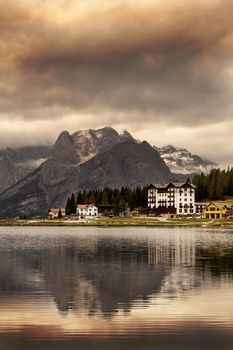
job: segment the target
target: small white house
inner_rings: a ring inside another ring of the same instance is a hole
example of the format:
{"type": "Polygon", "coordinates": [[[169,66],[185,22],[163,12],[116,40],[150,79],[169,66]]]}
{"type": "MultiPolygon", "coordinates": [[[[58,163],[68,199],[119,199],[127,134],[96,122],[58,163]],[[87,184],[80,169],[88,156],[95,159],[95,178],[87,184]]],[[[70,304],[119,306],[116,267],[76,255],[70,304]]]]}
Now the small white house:
{"type": "Polygon", "coordinates": [[[51,208],[50,210],[49,208],[49,212],[48,215],[49,219],[57,219],[59,216],[59,212],[61,212],[61,216],[63,217],[67,214],[65,214],[65,209],[63,208],[51,208]]]}
{"type": "Polygon", "coordinates": [[[93,219],[97,218],[98,214],[98,208],[93,204],[77,204],[77,208],[76,213],[79,218],[84,219],[93,219]]]}

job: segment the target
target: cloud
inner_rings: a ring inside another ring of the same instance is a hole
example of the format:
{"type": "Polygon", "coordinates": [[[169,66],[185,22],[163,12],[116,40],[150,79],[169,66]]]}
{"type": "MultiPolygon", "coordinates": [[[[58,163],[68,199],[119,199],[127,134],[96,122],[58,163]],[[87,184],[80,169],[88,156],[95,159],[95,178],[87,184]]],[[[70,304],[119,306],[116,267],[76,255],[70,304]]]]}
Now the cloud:
{"type": "Polygon", "coordinates": [[[0,108],[2,117],[17,121],[18,125],[28,125],[34,122],[51,123],[62,126],[65,118],[73,121],[72,126],[79,127],[85,126],[90,127],[98,126],[104,123],[139,131],[143,128],[148,130],[159,125],[167,130],[172,127],[196,128],[199,124],[205,126],[217,124],[221,121],[226,125],[232,121],[233,106],[232,101],[233,28],[232,19],[233,3],[229,0],[189,0],[173,0],[166,2],[160,0],[132,1],[98,1],[94,0],[76,1],[47,1],[19,0],[17,1],[0,1],[0,28],[1,32],[0,45],[0,108]]]}

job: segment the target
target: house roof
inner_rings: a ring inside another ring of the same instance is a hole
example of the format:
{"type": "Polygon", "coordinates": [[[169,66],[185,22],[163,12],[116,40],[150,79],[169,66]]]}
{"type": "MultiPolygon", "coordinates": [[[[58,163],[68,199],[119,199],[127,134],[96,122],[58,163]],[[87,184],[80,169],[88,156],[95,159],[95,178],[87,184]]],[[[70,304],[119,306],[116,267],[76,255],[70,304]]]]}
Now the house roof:
{"type": "Polygon", "coordinates": [[[207,207],[207,208],[212,205],[213,205],[218,208],[221,209],[222,209],[226,208],[227,210],[227,208],[226,204],[222,203],[216,203],[212,202],[208,204],[207,207]]]}
{"type": "Polygon", "coordinates": [[[61,212],[65,212],[65,209],[63,208],[52,208],[48,210],[50,211],[48,212],[58,213],[61,209],[61,212]]]}
{"type": "Polygon", "coordinates": [[[86,209],[90,207],[94,206],[94,204],[77,204],[77,208],[82,209],[86,209]]]}
{"type": "Polygon", "coordinates": [[[209,202],[195,202],[195,205],[201,205],[208,206],[209,204],[209,202]]]}
{"type": "Polygon", "coordinates": [[[77,208],[81,209],[85,209],[89,207],[89,205],[87,204],[77,204],[77,208]]]}

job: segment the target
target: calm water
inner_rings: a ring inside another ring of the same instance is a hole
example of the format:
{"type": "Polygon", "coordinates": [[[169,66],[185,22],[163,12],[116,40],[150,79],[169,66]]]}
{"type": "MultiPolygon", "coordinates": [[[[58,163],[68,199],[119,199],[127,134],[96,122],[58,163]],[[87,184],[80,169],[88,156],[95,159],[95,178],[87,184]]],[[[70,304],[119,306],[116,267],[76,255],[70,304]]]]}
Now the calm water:
{"type": "Polygon", "coordinates": [[[91,228],[7,228],[0,228],[0,350],[9,349],[45,350],[94,349],[225,349],[233,349],[233,231],[224,229],[219,230],[176,228],[114,228],[109,229],[91,228]]]}

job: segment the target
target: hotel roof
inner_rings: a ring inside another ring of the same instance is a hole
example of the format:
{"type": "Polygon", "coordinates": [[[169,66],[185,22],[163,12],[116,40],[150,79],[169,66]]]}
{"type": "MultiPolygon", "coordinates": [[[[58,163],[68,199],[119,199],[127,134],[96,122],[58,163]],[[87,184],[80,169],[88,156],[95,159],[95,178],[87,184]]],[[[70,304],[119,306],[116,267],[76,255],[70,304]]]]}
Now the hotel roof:
{"type": "Polygon", "coordinates": [[[177,188],[180,188],[186,185],[188,185],[193,188],[196,188],[196,186],[191,183],[187,182],[168,182],[170,183],[162,184],[151,184],[150,187],[151,185],[158,189],[163,189],[167,188],[167,187],[172,185],[177,188]]]}

